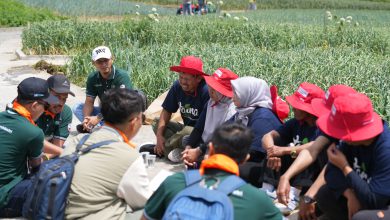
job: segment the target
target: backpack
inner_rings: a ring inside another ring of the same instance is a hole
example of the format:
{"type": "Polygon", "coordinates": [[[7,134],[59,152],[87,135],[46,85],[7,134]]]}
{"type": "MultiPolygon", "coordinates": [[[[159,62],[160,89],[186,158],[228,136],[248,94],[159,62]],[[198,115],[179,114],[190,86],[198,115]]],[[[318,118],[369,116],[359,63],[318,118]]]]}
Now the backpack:
{"type": "Polygon", "coordinates": [[[40,168],[33,181],[33,186],[28,191],[26,200],[23,207],[23,217],[36,220],[47,219],[64,219],[64,217],[67,200],[68,195],[72,181],[75,165],[81,155],[101,146],[109,144],[116,141],[110,140],[96,143],[84,149],[80,149],[85,142],[89,138],[90,134],[83,136],[78,144],[74,153],[60,158],[46,161],[41,164],[40,168]]]}
{"type": "Polygon", "coordinates": [[[186,188],[176,195],[170,203],[164,214],[163,219],[166,220],[186,219],[197,220],[207,219],[212,220],[234,220],[234,211],[232,203],[228,195],[238,188],[246,184],[246,182],[236,175],[231,175],[221,182],[220,180],[214,177],[217,181],[214,185],[207,187],[199,172],[199,170],[190,170],[185,172],[186,188]]]}

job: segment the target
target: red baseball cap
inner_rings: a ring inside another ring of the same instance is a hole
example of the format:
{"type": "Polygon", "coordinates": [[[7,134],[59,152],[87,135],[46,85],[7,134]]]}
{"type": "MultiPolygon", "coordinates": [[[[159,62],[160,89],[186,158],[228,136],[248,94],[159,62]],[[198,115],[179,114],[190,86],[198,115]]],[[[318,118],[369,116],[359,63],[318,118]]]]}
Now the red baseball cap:
{"type": "Polygon", "coordinates": [[[300,110],[307,112],[313,115],[315,115],[313,109],[311,105],[311,101],[315,98],[321,98],[324,96],[325,92],[319,87],[317,85],[306,82],[304,82],[300,84],[300,85],[293,95],[289,96],[286,97],[286,101],[293,107],[300,110]]]}
{"type": "Polygon", "coordinates": [[[359,93],[354,93],[343,96],[337,97],[334,101],[329,114],[321,116],[317,121],[317,125],[323,132],[332,137],[346,141],[363,141],[375,137],[383,131],[383,124],[379,115],[374,112],[371,101],[366,95],[359,93]]]}
{"type": "Polygon", "coordinates": [[[233,97],[233,93],[231,84],[231,80],[237,79],[239,77],[235,73],[227,69],[223,68],[218,68],[213,74],[212,76],[204,76],[205,82],[206,80],[207,85],[214,89],[223,95],[229,97],[233,97]]]}
{"type": "Polygon", "coordinates": [[[336,98],[340,96],[349,95],[347,94],[357,93],[357,91],[351,87],[350,87],[346,85],[339,84],[337,85],[333,85],[329,87],[323,98],[317,98],[313,99],[311,103],[313,110],[314,115],[318,117],[323,116],[321,115],[329,114],[332,105],[335,99],[336,98]]]}
{"type": "Polygon", "coordinates": [[[170,69],[172,71],[180,73],[184,73],[196,75],[208,75],[203,72],[203,63],[201,59],[193,56],[186,56],[182,58],[179,66],[171,66],[170,69]]]}

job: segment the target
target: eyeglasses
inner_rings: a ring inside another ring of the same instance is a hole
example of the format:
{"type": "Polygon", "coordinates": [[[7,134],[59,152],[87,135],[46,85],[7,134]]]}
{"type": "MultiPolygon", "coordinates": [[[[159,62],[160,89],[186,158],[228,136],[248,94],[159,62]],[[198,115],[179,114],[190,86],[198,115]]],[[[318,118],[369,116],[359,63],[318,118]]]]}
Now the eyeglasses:
{"type": "Polygon", "coordinates": [[[45,111],[49,109],[50,105],[49,103],[43,101],[39,101],[37,100],[38,103],[44,106],[44,109],[45,111]]]}

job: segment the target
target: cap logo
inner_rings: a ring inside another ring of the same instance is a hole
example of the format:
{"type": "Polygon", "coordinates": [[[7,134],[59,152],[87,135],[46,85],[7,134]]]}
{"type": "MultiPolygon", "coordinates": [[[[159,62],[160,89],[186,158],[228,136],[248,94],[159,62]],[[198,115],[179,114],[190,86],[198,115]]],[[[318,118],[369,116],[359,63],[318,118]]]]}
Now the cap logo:
{"type": "Polygon", "coordinates": [[[309,94],[306,90],[301,87],[298,88],[298,93],[302,95],[302,96],[306,98],[309,94]]]}
{"type": "Polygon", "coordinates": [[[123,83],[121,86],[120,84],[120,88],[123,88],[121,89],[125,88],[125,86],[123,83]]]}
{"type": "Polygon", "coordinates": [[[331,113],[334,117],[335,116],[337,111],[334,105],[332,105],[331,109],[331,113]]]}
{"type": "Polygon", "coordinates": [[[96,50],[95,51],[96,54],[102,53],[105,53],[105,48],[101,48],[96,50]]]}
{"type": "Polygon", "coordinates": [[[330,95],[330,91],[328,90],[325,94],[325,99],[328,100],[330,95]]]}
{"type": "Polygon", "coordinates": [[[215,71],[214,74],[216,74],[218,77],[215,76],[213,77],[217,79],[221,77],[223,73],[222,74],[222,70],[221,72],[219,69],[215,71]]]}
{"type": "Polygon", "coordinates": [[[46,95],[38,93],[33,95],[35,97],[44,97],[46,95]]]}
{"type": "Polygon", "coordinates": [[[63,85],[65,86],[69,86],[69,85],[68,81],[64,81],[63,85]]]}

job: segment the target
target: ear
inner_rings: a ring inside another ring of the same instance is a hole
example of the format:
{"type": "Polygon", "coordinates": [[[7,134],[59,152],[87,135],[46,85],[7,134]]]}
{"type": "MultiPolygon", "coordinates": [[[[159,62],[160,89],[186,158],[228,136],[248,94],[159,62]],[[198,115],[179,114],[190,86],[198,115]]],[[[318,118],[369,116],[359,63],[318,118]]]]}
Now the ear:
{"type": "Polygon", "coordinates": [[[211,156],[215,154],[215,150],[214,146],[212,142],[209,142],[209,148],[208,155],[211,156]]]}
{"type": "Polygon", "coordinates": [[[33,111],[37,111],[37,109],[38,109],[40,104],[36,101],[35,101],[31,103],[31,110],[33,111]]]}

